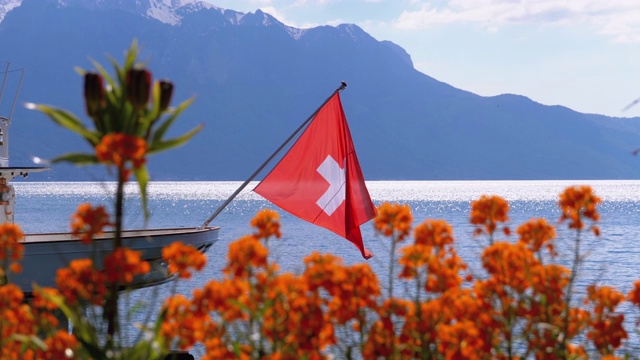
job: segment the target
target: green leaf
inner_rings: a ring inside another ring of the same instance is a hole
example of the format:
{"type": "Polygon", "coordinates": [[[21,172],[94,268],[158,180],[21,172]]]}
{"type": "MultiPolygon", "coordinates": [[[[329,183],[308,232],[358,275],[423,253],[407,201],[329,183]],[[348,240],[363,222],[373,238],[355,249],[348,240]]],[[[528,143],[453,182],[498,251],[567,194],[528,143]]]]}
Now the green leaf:
{"type": "Polygon", "coordinates": [[[47,345],[38,336],[34,335],[12,334],[11,333],[10,338],[22,343],[24,345],[30,345],[30,344],[34,345],[40,349],[46,351],[47,349],[47,345]]]}
{"type": "Polygon", "coordinates": [[[112,88],[116,86],[114,80],[106,69],[98,62],[92,59],[91,62],[103,78],[107,85],[111,86],[112,88]]]}
{"type": "Polygon", "coordinates": [[[158,81],[154,81],[152,88],[152,99],[153,101],[151,110],[147,116],[146,121],[149,126],[156,120],[161,116],[160,107],[160,84],[158,81]]]}
{"type": "Polygon", "coordinates": [[[72,163],[78,165],[91,165],[98,164],[99,162],[96,155],[88,153],[68,153],[57,157],[52,160],[53,163],[66,162],[72,163]]]}
{"type": "Polygon", "coordinates": [[[74,115],[68,111],[45,105],[35,105],[36,109],[41,111],[47,115],[56,123],[61,126],[79,134],[89,142],[93,146],[97,145],[101,139],[98,134],[90,130],[74,115]]]}
{"type": "Polygon", "coordinates": [[[35,285],[34,287],[34,291],[39,292],[43,297],[56,305],[70,321],[74,329],[74,334],[79,341],[83,344],[83,349],[89,353],[94,359],[101,359],[105,357],[100,348],[100,344],[96,330],[90,322],[86,319],[83,306],[69,306],[62,295],[48,292],[43,292],[39,286],[35,285]]]}
{"type": "Polygon", "coordinates": [[[171,114],[168,119],[165,120],[160,126],[158,130],[156,130],[153,136],[152,143],[161,140],[164,135],[171,125],[177,118],[180,113],[193,103],[194,99],[195,98],[191,98],[186,100],[181,103],[174,109],[170,112],[171,114]]]}
{"type": "Polygon", "coordinates": [[[139,185],[141,200],[142,205],[144,213],[145,220],[149,219],[149,213],[147,203],[147,193],[146,191],[149,180],[149,176],[147,168],[144,164],[140,168],[136,169],[134,167],[133,172],[139,185]]]}
{"type": "Polygon", "coordinates": [[[151,154],[174,148],[181,146],[188,141],[202,129],[205,126],[201,124],[187,133],[177,138],[167,140],[163,141],[159,141],[152,143],[147,151],[148,154],[151,154]]]}

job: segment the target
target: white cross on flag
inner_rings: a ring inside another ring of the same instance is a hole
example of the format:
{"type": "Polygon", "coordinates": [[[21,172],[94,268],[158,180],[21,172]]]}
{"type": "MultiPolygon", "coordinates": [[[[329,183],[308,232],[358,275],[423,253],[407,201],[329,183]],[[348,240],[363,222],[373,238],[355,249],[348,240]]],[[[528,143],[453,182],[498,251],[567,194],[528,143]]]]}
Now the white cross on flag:
{"type": "Polygon", "coordinates": [[[364,246],[359,226],[376,216],[376,210],[370,198],[355,151],[348,125],[340,101],[339,92],[336,92],[318,112],[313,120],[296,142],[276,166],[258,185],[254,191],[284,210],[300,218],[328,229],[352,242],[361,252],[366,259],[373,256],[364,246]]]}

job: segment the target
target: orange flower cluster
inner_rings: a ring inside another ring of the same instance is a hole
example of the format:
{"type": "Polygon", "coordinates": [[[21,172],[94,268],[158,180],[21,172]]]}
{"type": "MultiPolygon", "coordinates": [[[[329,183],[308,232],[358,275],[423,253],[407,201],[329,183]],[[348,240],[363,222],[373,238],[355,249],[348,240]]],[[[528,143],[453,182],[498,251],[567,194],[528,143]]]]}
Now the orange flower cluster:
{"type": "MultiPolygon", "coordinates": [[[[300,276],[277,272],[277,265],[269,261],[268,251],[261,241],[280,233],[276,214],[260,213],[251,223],[258,230],[252,235],[243,237],[230,245],[224,280],[210,282],[200,289],[195,290],[191,301],[181,295],[168,299],[165,308],[167,316],[161,331],[167,341],[176,341],[184,349],[200,342],[207,350],[206,359],[221,358],[327,358],[327,348],[338,349],[367,358],[394,359],[434,358],[453,359],[486,359],[529,358],[544,359],[587,358],[586,344],[580,344],[577,339],[588,339],[603,357],[612,358],[628,336],[623,327],[624,315],[614,312],[625,297],[613,289],[606,287],[590,287],[584,302],[591,310],[576,306],[570,301],[573,278],[570,270],[559,264],[542,262],[556,257],[556,229],[544,219],[532,219],[517,228],[518,241],[514,243],[503,241],[494,242],[483,251],[481,259],[486,273],[467,286],[474,279],[464,271],[468,268],[455,252],[452,227],[444,221],[427,219],[414,229],[414,242],[401,248],[398,262],[402,269],[397,275],[411,291],[407,298],[383,298],[376,275],[365,263],[346,267],[334,255],[313,253],[305,259],[305,270],[300,276]],[[181,328],[182,323],[194,324],[181,328]]],[[[381,204],[374,224],[375,230],[395,242],[405,240],[412,231],[412,218],[408,206],[381,204]]],[[[475,234],[493,235],[500,224],[508,220],[508,204],[501,197],[485,197],[473,202],[471,221],[477,227],[475,234]]],[[[583,217],[597,221],[597,210],[581,205],[573,205],[583,217]]],[[[640,280],[626,298],[640,308],[640,280]]],[[[579,192],[591,195],[590,203],[598,203],[588,188],[579,192]]]]}
{"type": "MultiPolygon", "coordinates": [[[[413,242],[398,250],[400,270],[396,275],[408,291],[403,297],[384,296],[375,273],[367,264],[346,265],[335,255],[314,253],[304,259],[304,267],[300,274],[280,273],[263,242],[281,236],[277,213],[267,210],[260,212],[251,223],[256,232],[230,244],[223,279],[210,281],[193,292],[191,298],[181,294],[169,297],[163,304],[159,321],[160,343],[188,349],[197,344],[205,349],[204,359],[327,359],[330,352],[341,351],[344,358],[411,359],[586,359],[593,353],[604,359],[616,359],[628,336],[623,315],[617,310],[626,300],[640,309],[640,281],[625,295],[609,286],[589,286],[582,302],[575,301],[573,290],[575,275],[567,267],[556,263],[556,229],[543,219],[532,219],[517,228],[518,242],[496,241],[483,250],[481,260],[484,273],[472,278],[454,248],[453,230],[446,221],[427,219],[412,229],[409,207],[383,204],[375,223],[376,231],[389,237],[393,243],[407,239],[413,230],[413,242]]],[[[48,299],[59,297],[72,307],[82,302],[103,306],[111,282],[126,283],[149,269],[138,253],[121,247],[104,260],[104,270],[97,270],[90,260],[74,260],[69,267],[58,271],[58,289],[41,289],[30,306],[23,303],[22,293],[12,285],[0,286],[0,360],[8,357],[54,359],[78,348],[78,341],[71,333],[51,331],[57,320],[48,313],[56,307],[48,299]],[[38,349],[21,347],[9,334],[34,334],[35,329],[49,329],[50,336],[44,340],[48,353],[43,355],[38,349]]],[[[585,219],[597,221],[599,216],[595,206],[599,201],[590,188],[569,188],[561,196],[562,220],[569,219],[578,239],[585,219]]],[[[508,204],[497,197],[483,197],[472,205],[472,223],[490,238],[500,223],[508,219],[508,204]]],[[[178,242],[164,249],[163,256],[172,271],[185,279],[204,267],[204,257],[194,249],[178,242]]]]}
{"type": "MultiPolygon", "coordinates": [[[[95,148],[96,155],[98,160],[103,163],[116,166],[119,169],[125,170],[127,163],[131,162],[134,169],[140,169],[146,162],[147,145],[144,139],[139,137],[122,133],[110,133],[103,136],[99,144],[95,148]]],[[[128,170],[125,176],[124,182],[128,179],[128,170]]]]}
{"type": "Polygon", "coordinates": [[[415,229],[415,243],[401,249],[402,255],[398,262],[403,267],[399,277],[405,279],[415,279],[423,286],[425,291],[434,293],[443,292],[450,288],[457,288],[463,282],[459,272],[466,270],[466,266],[457,255],[453,246],[454,239],[451,226],[443,220],[426,220],[415,229]]]}
{"type": "Polygon", "coordinates": [[[166,300],[163,310],[165,316],[161,331],[167,342],[175,341],[181,348],[188,348],[197,343],[204,344],[207,354],[203,359],[235,358],[314,359],[326,358],[323,351],[336,344],[336,328],[344,327],[350,330],[367,328],[368,314],[376,308],[380,289],[375,274],[368,265],[344,266],[338,257],[314,253],[305,259],[305,270],[300,276],[288,273],[278,274],[276,264],[269,261],[267,248],[261,243],[279,232],[279,223],[273,213],[262,212],[251,221],[253,226],[259,229],[256,234],[243,237],[230,245],[223,279],[211,281],[200,289],[195,289],[192,300],[187,300],[180,294],[166,300]],[[181,324],[190,323],[188,330],[181,324]]]}
{"type": "MultiPolygon", "coordinates": [[[[591,186],[574,186],[566,188],[564,192],[560,196],[559,204],[562,211],[560,221],[569,220],[569,228],[574,229],[583,229],[585,226],[584,219],[589,219],[595,222],[599,220],[599,214],[595,208],[602,200],[594,194],[591,186]]],[[[597,236],[599,233],[599,228],[593,225],[592,230],[597,236]]]]}
{"type": "Polygon", "coordinates": [[[169,266],[168,268],[170,273],[174,273],[178,275],[178,277],[187,279],[191,277],[191,273],[190,268],[199,271],[206,265],[206,256],[194,247],[186,245],[181,242],[174,242],[174,243],[163,248],[162,253],[163,259],[167,262],[169,266]]]}
{"type": "Polygon", "coordinates": [[[58,320],[50,311],[56,307],[40,297],[40,293],[36,291],[34,300],[30,304],[26,302],[22,290],[13,284],[0,286],[0,360],[21,359],[30,360],[75,358],[72,356],[79,345],[76,337],[65,330],[56,329],[59,325],[58,320]],[[22,340],[35,338],[44,334],[52,334],[43,338],[42,343],[22,341],[22,340]]]}
{"type": "Polygon", "coordinates": [[[255,217],[251,221],[251,226],[255,228],[257,232],[253,234],[256,238],[267,239],[271,237],[281,238],[280,226],[278,213],[272,210],[267,209],[263,209],[257,213],[255,217]]]}
{"type": "Polygon", "coordinates": [[[57,270],[56,279],[56,285],[61,295],[65,298],[66,302],[72,305],[76,305],[83,301],[96,305],[102,304],[107,293],[107,278],[105,274],[95,268],[92,260],[87,259],[72,260],[68,268],[62,268],[57,270]]]}
{"type": "Polygon", "coordinates": [[[113,225],[109,219],[109,215],[104,206],[93,207],[88,203],[84,203],[79,206],[76,212],[71,216],[71,228],[73,236],[79,237],[82,242],[86,244],[90,243],[95,236],[103,234],[105,228],[113,225]]]}
{"type": "Polygon", "coordinates": [[[122,247],[114,250],[104,259],[104,271],[107,280],[111,283],[117,283],[123,285],[127,285],[132,283],[136,275],[142,275],[148,273],[150,270],[150,265],[148,262],[141,259],[141,252],[122,247]]]}
{"type": "Polygon", "coordinates": [[[24,235],[19,226],[9,223],[0,224],[0,284],[2,283],[2,279],[5,275],[6,268],[15,273],[19,273],[22,269],[18,261],[22,258],[24,249],[23,246],[20,242],[24,239],[24,235]]]}
{"type": "Polygon", "coordinates": [[[623,328],[624,315],[619,313],[615,313],[617,306],[625,300],[625,296],[613,288],[607,286],[597,287],[591,284],[587,289],[588,296],[584,303],[589,304],[593,304],[593,310],[590,322],[590,330],[586,336],[592,341],[601,355],[613,355],[613,351],[622,345],[622,340],[628,338],[627,332],[623,328]]]}
{"type": "MultiPolygon", "coordinates": [[[[503,223],[509,220],[508,215],[509,207],[508,203],[504,198],[497,196],[491,196],[483,195],[481,198],[471,203],[471,209],[470,220],[471,224],[476,225],[475,235],[488,234],[492,243],[493,237],[499,223],[503,223]]],[[[507,236],[510,231],[508,227],[504,227],[503,231],[507,236]]]]}
{"type": "Polygon", "coordinates": [[[393,238],[396,241],[401,242],[409,235],[413,221],[413,217],[409,206],[397,204],[383,203],[378,208],[378,214],[374,221],[374,227],[376,231],[384,236],[393,238]]]}
{"type": "Polygon", "coordinates": [[[556,254],[552,241],[556,236],[555,228],[549,224],[545,219],[532,219],[527,222],[519,226],[516,231],[520,238],[520,242],[526,244],[531,251],[538,253],[544,245],[546,246],[551,256],[555,258],[556,254]]]}

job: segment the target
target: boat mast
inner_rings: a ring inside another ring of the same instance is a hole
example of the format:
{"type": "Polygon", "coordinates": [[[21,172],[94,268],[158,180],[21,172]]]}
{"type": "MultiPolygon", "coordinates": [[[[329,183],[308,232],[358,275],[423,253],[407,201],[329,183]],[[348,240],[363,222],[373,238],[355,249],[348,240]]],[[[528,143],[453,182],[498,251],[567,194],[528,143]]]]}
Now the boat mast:
{"type": "Polygon", "coordinates": [[[8,116],[0,115],[0,168],[5,168],[9,167],[9,138],[8,134],[11,121],[14,112],[24,75],[24,69],[15,70],[11,71],[9,62],[7,64],[1,89],[0,90],[0,104],[8,81],[8,76],[10,72],[17,71],[21,72],[20,78],[8,116]]]}

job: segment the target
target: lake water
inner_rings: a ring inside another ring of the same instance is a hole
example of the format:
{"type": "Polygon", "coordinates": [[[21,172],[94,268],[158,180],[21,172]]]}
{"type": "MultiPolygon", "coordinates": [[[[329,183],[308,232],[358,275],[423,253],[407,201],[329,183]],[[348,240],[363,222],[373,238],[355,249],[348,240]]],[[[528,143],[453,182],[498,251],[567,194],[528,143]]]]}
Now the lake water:
{"type": "MultiPolygon", "coordinates": [[[[510,202],[510,226],[512,230],[528,219],[541,217],[556,225],[559,218],[558,194],[571,185],[591,185],[603,201],[599,209],[601,216],[601,235],[598,239],[590,235],[584,236],[584,248],[589,254],[583,268],[578,286],[583,289],[585,285],[595,282],[614,286],[625,293],[629,291],[634,281],[640,278],[640,181],[382,181],[366,182],[376,206],[384,201],[410,204],[416,224],[428,218],[446,220],[453,226],[457,253],[469,264],[471,273],[480,273],[479,256],[488,239],[473,237],[469,221],[470,202],[485,194],[502,196],[510,202]]],[[[68,231],[70,216],[81,202],[110,205],[114,184],[76,182],[14,182],[17,195],[15,219],[26,233],[68,231]]],[[[238,187],[242,182],[153,182],[149,188],[150,227],[192,227],[201,225],[238,187]]],[[[193,288],[201,286],[211,279],[220,279],[226,260],[226,251],[228,244],[239,237],[251,232],[249,222],[256,212],[264,208],[278,209],[250,190],[258,183],[248,186],[210,225],[221,226],[220,240],[209,249],[207,267],[190,281],[137,291],[132,296],[134,301],[151,298],[162,299],[175,290],[189,295],[193,288]]],[[[330,252],[341,257],[348,264],[365,261],[353,245],[329,231],[303,221],[280,211],[283,239],[270,242],[271,254],[284,271],[300,272],[303,266],[302,259],[313,251],[330,252]]],[[[381,275],[382,284],[386,283],[389,242],[375,234],[370,221],[361,227],[365,244],[376,256],[367,262],[381,275]]],[[[144,225],[136,188],[128,187],[126,227],[133,228],[144,225]]],[[[560,262],[568,258],[574,234],[563,230],[567,225],[558,225],[556,245],[561,253],[560,262]]]]}

